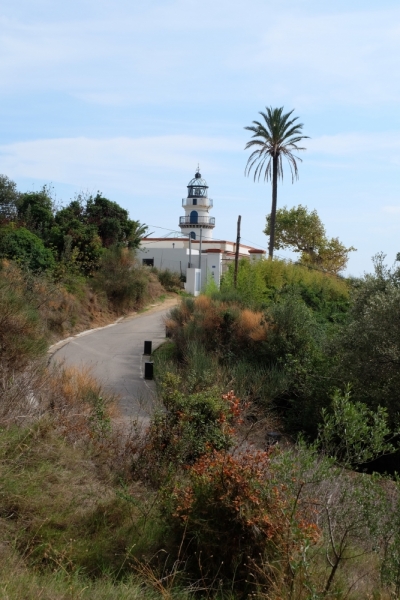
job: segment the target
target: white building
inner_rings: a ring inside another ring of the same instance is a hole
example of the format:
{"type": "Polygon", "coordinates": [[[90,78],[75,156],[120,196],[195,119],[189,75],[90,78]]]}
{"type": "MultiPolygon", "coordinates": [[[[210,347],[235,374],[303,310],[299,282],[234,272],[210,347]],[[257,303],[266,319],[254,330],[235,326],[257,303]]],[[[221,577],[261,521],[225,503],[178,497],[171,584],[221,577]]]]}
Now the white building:
{"type": "MultiPolygon", "coordinates": [[[[222,275],[227,270],[229,263],[235,259],[236,246],[235,242],[213,239],[213,230],[215,226],[215,218],[208,214],[213,205],[213,200],[208,197],[208,185],[197,170],[194,178],[189,183],[187,197],[182,200],[182,205],[185,211],[185,215],[180,217],[179,224],[183,237],[167,238],[143,238],[138,254],[138,259],[145,265],[153,266],[159,269],[168,269],[186,277],[186,290],[197,295],[210,277],[218,286],[222,275]]],[[[255,260],[265,256],[265,251],[241,244],[239,244],[239,258],[245,257],[255,260]]]]}

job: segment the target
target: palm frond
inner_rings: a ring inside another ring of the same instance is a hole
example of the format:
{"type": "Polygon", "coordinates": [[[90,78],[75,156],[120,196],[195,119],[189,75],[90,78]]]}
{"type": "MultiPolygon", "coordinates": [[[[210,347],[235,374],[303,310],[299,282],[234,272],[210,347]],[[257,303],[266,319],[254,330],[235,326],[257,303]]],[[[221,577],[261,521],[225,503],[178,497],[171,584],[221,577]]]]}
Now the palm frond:
{"type": "Polygon", "coordinates": [[[246,165],[245,174],[249,176],[254,168],[254,180],[259,179],[264,172],[264,180],[272,180],[272,157],[278,157],[278,178],[283,179],[283,172],[282,155],[286,158],[289,164],[292,178],[292,182],[298,178],[298,166],[296,161],[302,161],[299,157],[293,154],[292,151],[302,151],[306,149],[298,144],[309,136],[302,135],[303,124],[298,122],[298,117],[291,118],[294,110],[284,113],[284,107],[275,108],[266,107],[265,111],[260,111],[261,121],[253,121],[251,125],[244,128],[253,133],[251,140],[246,143],[245,149],[258,148],[251,153],[246,165]]]}

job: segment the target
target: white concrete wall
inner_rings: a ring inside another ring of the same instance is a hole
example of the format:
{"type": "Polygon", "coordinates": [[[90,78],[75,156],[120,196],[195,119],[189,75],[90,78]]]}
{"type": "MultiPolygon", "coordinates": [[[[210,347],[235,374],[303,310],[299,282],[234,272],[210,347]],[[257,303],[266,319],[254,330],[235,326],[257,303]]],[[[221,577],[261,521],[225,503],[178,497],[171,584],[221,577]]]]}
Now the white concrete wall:
{"type": "Polygon", "coordinates": [[[205,272],[205,286],[208,282],[211,278],[219,289],[222,272],[222,253],[207,253],[201,257],[206,259],[204,260],[205,272]]]}
{"type": "MultiPolygon", "coordinates": [[[[153,259],[155,267],[159,269],[168,269],[179,274],[187,275],[187,271],[189,263],[189,240],[186,238],[172,238],[174,239],[162,238],[155,239],[149,238],[145,238],[142,242],[141,248],[137,252],[137,258],[142,265],[142,259],[153,259]]],[[[201,266],[202,264],[201,283],[202,289],[206,286],[207,278],[213,276],[213,277],[218,286],[221,276],[227,269],[230,262],[234,260],[235,243],[227,241],[218,241],[206,242],[203,239],[201,266]],[[217,249],[222,252],[206,252],[211,249],[217,249]]],[[[198,268],[199,264],[199,255],[200,245],[198,241],[191,242],[191,264],[192,268],[198,268]]],[[[239,258],[246,256],[252,260],[259,260],[266,255],[262,253],[252,254],[248,251],[253,250],[251,247],[240,245],[239,258]]]]}
{"type": "Polygon", "coordinates": [[[194,268],[188,268],[186,272],[186,276],[185,291],[195,296],[199,295],[201,291],[201,273],[200,269],[194,268]]]}
{"type": "MultiPolygon", "coordinates": [[[[189,248],[175,248],[169,247],[165,248],[155,247],[150,246],[138,250],[136,254],[138,260],[142,264],[143,259],[154,259],[154,267],[155,267],[161,270],[168,269],[173,272],[185,275],[189,261],[189,248]]],[[[192,264],[197,266],[198,256],[198,250],[192,250],[192,264]]]]}

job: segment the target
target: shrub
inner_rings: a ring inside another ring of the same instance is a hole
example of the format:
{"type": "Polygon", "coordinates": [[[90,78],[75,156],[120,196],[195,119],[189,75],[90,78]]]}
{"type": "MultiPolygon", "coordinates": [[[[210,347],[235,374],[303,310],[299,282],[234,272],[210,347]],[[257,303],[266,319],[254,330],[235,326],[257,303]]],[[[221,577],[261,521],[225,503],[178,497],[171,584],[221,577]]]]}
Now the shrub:
{"type": "Polygon", "coordinates": [[[290,517],[282,488],[272,482],[270,468],[270,453],[251,449],[243,452],[228,453],[216,451],[203,456],[188,470],[186,479],[176,484],[167,494],[165,508],[188,571],[195,578],[207,585],[222,581],[224,587],[236,590],[249,591],[261,585],[267,590],[280,572],[284,571],[287,557],[294,559],[304,546],[314,542],[318,539],[318,530],[312,523],[301,519],[295,508],[290,517]]]}
{"type": "Polygon", "coordinates": [[[40,318],[40,314],[34,303],[34,296],[29,289],[29,276],[25,276],[20,270],[1,264],[0,269],[0,362],[2,366],[12,370],[22,370],[31,359],[43,355],[47,347],[46,338],[46,329],[40,318]]]}
{"type": "Polygon", "coordinates": [[[138,267],[133,252],[125,248],[119,246],[115,246],[110,249],[106,250],[101,260],[100,268],[95,274],[93,280],[93,286],[95,290],[105,293],[112,306],[119,311],[125,311],[133,309],[141,305],[147,296],[148,290],[148,278],[144,269],[138,267]]]}
{"type": "Polygon", "coordinates": [[[45,247],[42,240],[37,236],[23,227],[17,229],[12,224],[0,227],[0,258],[5,258],[13,260],[35,272],[48,270],[52,270],[55,264],[55,260],[51,251],[45,247]]]}
{"type": "MultiPolygon", "coordinates": [[[[192,463],[200,456],[214,449],[226,449],[231,446],[233,438],[233,430],[232,426],[242,412],[240,402],[232,392],[222,395],[214,388],[190,394],[180,392],[181,382],[179,376],[167,373],[161,385],[162,399],[167,412],[155,414],[150,424],[146,453],[152,456],[151,465],[156,475],[157,466],[161,472],[171,464],[175,467],[192,463]]],[[[149,460],[147,455],[146,462],[149,460]]]]}
{"type": "Polygon", "coordinates": [[[389,411],[392,424],[396,423],[397,415],[400,409],[400,380],[398,367],[400,360],[400,326],[398,317],[400,306],[400,289],[395,285],[389,284],[385,291],[376,291],[366,297],[362,293],[362,298],[356,298],[354,307],[351,312],[347,323],[337,340],[336,349],[341,353],[340,370],[341,380],[352,383],[355,398],[366,403],[375,410],[379,404],[385,406],[389,411]]]}
{"type": "Polygon", "coordinates": [[[168,269],[162,270],[158,270],[154,269],[160,282],[165,289],[166,290],[172,292],[179,292],[181,289],[181,277],[176,273],[172,272],[168,269]]]}
{"type": "Polygon", "coordinates": [[[261,312],[253,312],[247,309],[241,310],[239,306],[218,301],[209,296],[201,295],[195,299],[189,298],[183,299],[179,307],[174,308],[170,313],[168,324],[171,334],[176,343],[181,357],[185,356],[189,344],[194,340],[208,351],[214,352],[226,357],[253,353],[256,342],[267,339],[269,328],[268,324],[261,312]]]}
{"type": "Polygon", "coordinates": [[[349,307],[349,286],[345,280],[331,275],[310,269],[300,265],[287,263],[281,260],[263,260],[252,263],[244,259],[239,262],[237,285],[235,290],[233,283],[233,266],[230,266],[221,283],[221,299],[239,298],[243,305],[256,310],[262,309],[277,301],[288,293],[295,294],[310,308],[314,311],[318,319],[324,322],[335,322],[342,321],[349,307]]]}

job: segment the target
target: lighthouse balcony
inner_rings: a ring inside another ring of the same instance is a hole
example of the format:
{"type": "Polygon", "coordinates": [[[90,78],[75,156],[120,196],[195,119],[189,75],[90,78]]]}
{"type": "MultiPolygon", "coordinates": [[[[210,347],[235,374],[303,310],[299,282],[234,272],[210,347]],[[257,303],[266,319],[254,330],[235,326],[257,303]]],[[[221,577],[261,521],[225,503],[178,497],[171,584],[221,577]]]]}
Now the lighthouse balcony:
{"type": "Polygon", "coordinates": [[[186,227],[191,228],[195,227],[210,228],[215,228],[215,217],[191,215],[188,216],[184,216],[180,217],[179,222],[179,226],[184,228],[186,227]]]}
{"type": "Polygon", "coordinates": [[[182,199],[182,206],[185,207],[190,207],[195,206],[211,208],[213,207],[213,200],[209,198],[205,197],[190,197],[182,199]]]}

